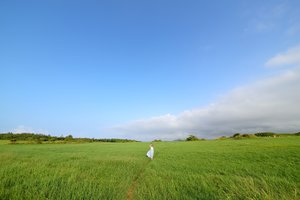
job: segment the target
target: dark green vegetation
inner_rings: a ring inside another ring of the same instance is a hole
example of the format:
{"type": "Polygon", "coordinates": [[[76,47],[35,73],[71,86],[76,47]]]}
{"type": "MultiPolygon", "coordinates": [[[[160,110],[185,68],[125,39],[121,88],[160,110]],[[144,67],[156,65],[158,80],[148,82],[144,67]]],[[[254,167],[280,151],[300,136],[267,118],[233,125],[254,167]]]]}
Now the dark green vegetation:
{"type": "Polygon", "coordinates": [[[18,133],[20,134],[14,133],[4,133],[0,134],[0,140],[10,140],[11,144],[22,143],[36,143],[40,144],[45,143],[75,143],[96,142],[138,142],[134,140],[122,139],[117,139],[115,138],[109,139],[81,138],[73,138],[72,134],[65,137],[61,136],[59,137],[41,134],[27,133],[18,133]]]}
{"type": "Polygon", "coordinates": [[[201,140],[199,138],[193,135],[188,135],[190,136],[186,138],[186,141],[196,141],[201,140]]]}
{"type": "MultiPolygon", "coordinates": [[[[296,133],[281,133],[265,132],[257,132],[259,133],[251,134],[246,134],[236,133],[232,136],[229,138],[238,139],[247,138],[264,137],[285,137],[296,136],[300,136],[300,132],[296,133]]],[[[220,138],[223,139],[224,139],[224,135],[223,137],[220,138]]]]}
{"type": "Polygon", "coordinates": [[[154,143],[155,153],[154,160],[150,161],[145,156],[149,143],[106,143],[62,144],[26,144],[12,145],[7,141],[0,141],[0,199],[181,199],[280,199],[293,200],[300,199],[300,137],[292,136],[286,137],[271,138],[267,137],[237,140],[231,139],[222,140],[185,142],[162,142],[154,143]]]}

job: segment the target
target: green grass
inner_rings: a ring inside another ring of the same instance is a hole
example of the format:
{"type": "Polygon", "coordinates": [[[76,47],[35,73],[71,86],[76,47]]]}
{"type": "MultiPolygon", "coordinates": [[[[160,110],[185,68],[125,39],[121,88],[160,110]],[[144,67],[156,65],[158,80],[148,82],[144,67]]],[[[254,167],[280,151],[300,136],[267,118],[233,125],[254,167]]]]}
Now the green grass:
{"type": "Polygon", "coordinates": [[[155,144],[155,157],[153,161],[149,161],[145,156],[149,143],[97,143],[75,144],[20,144],[12,145],[0,140],[0,199],[288,199],[300,199],[300,137],[287,137],[285,138],[264,138],[237,140],[222,140],[191,142],[160,142],[155,144]]]}

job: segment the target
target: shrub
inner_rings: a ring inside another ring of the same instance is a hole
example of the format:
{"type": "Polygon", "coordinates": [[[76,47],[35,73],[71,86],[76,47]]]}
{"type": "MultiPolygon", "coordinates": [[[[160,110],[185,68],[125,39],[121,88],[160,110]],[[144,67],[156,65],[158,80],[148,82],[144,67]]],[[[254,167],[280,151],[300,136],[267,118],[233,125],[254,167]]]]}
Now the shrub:
{"type": "Polygon", "coordinates": [[[35,144],[42,144],[42,140],[39,138],[37,138],[35,142],[37,143],[35,144]]]}

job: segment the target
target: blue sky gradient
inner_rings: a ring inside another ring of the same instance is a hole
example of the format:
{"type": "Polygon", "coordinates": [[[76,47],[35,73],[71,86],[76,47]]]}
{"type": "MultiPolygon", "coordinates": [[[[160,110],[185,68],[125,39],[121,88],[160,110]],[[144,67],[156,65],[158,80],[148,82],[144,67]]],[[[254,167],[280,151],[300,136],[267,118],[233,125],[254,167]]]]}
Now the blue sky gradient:
{"type": "Polygon", "coordinates": [[[300,0],[246,1],[83,1],[54,0],[50,1],[24,1],[2,0],[0,4],[0,87],[1,99],[0,132],[15,131],[25,131],[42,132],[54,135],[71,134],[77,137],[115,137],[120,135],[109,131],[110,127],[136,120],[145,119],[170,113],[176,115],[186,110],[207,106],[234,88],[281,73],[283,69],[272,69],[265,67],[265,63],[277,54],[300,44],[300,0]]]}

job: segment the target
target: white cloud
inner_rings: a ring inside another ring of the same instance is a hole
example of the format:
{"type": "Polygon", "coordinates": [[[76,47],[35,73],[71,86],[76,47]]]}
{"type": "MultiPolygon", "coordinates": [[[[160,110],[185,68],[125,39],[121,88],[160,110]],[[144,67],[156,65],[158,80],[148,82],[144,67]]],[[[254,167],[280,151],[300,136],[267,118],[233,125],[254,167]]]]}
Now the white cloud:
{"type": "MultiPolygon", "coordinates": [[[[178,115],[173,115],[169,114],[142,120],[138,120],[125,124],[114,127],[114,131],[123,132],[125,137],[143,140],[163,139],[168,140],[184,138],[191,133],[198,135],[199,137],[212,138],[224,135],[231,135],[236,132],[249,133],[263,131],[286,132],[300,132],[300,68],[295,68],[286,71],[279,75],[255,82],[253,84],[237,88],[229,92],[218,101],[205,107],[185,111],[178,115]]],[[[282,59],[277,62],[276,56],[267,62],[274,64],[298,63],[299,61],[294,58],[296,50],[292,49],[283,55],[282,59]]]]}
{"type": "Polygon", "coordinates": [[[21,125],[19,125],[19,126],[9,132],[16,133],[37,133],[48,134],[48,131],[40,129],[37,130],[27,126],[21,125]]]}
{"type": "Polygon", "coordinates": [[[19,125],[19,126],[11,131],[11,132],[16,133],[33,133],[34,131],[31,127],[27,127],[23,125],[19,125]]]}
{"type": "Polygon", "coordinates": [[[300,46],[296,47],[295,47],[288,50],[287,52],[279,54],[273,57],[266,62],[266,66],[269,67],[273,67],[282,66],[300,64],[300,46]]]}

